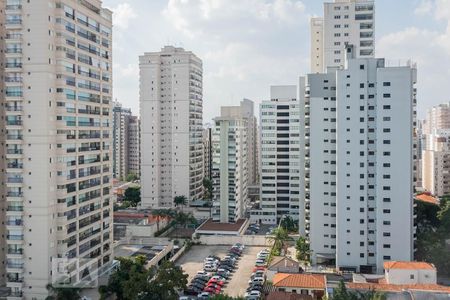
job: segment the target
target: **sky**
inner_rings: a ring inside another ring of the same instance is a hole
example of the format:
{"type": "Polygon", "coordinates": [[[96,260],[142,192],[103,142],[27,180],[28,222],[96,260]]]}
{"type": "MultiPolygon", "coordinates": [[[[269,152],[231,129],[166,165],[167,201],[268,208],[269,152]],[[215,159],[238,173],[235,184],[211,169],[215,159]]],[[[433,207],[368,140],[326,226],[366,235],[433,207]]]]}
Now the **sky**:
{"type": "MultiPolygon", "coordinates": [[[[221,105],[239,105],[239,101],[246,97],[256,103],[269,98],[270,85],[298,84],[298,77],[309,72],[309,55],[310,51],[309,18],[323,15],[322,0],[103,0],[103,5],[113,11],[113,65],[114,97],[126,107],[130,107],[135,114],[139,114],[139,74],[138,57],[144,53],[158,51],[165,45],[173,45],[192,51],[203,60],[204,124],[219,115],[221,105]]],[[[417,62],[418,70],[418,116],[423,119],[427,108],[437,104],[450,101],[449,91],[450,79],[450,0],[376,0],[376,56],[394,61],[410,59],[417,62]]]]}

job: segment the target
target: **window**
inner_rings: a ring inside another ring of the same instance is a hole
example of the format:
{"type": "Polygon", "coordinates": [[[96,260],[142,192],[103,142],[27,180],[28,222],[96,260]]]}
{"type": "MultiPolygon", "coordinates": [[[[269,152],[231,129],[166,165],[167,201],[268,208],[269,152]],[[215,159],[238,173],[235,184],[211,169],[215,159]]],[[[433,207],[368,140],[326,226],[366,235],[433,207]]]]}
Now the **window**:
{"type": "Polygon", "coordinates": [[[383,86],[391,86],[391,83],[389,82],[383,82],[383,86]]]}
{"type": "Polygon", "coordinates": [[[385,93],[384,95],[383,93],[383,98],[391,98],[391,94],[389,93],[385,93]]]}
{"type": "Polygon", "coordinates": [[[365,69],[364,65],[360,65],[360,70],[364,70],[365,69]]]}
{"type": "Polygon", "coordinates": [[[383,105],[383,109],[387,110],[391,109],[391,106],[389,105],[383,105]]]}
{"type": "Polygon", "coordinates": [[[391,245],[389,244],[383,244],[383,248],[387,249],[391,248],[391,245]]]}
{"type": "Polygon", "coordinates": [[[414,274],[410,274],[410,279],[414,279],[414,274]]]}

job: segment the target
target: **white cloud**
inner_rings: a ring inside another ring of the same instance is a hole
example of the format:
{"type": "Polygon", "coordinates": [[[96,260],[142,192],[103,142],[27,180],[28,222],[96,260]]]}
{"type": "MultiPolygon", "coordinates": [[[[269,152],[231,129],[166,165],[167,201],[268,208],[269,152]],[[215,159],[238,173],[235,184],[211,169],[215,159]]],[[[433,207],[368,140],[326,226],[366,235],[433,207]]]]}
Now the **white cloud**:
{"type": "Polygon", "coordinates": [[[419,116],[423,117],[425,111],[428,107],[449,100],[444,98],[441,88],[447,86],[450,75],[450,5],[449,0],[435,0],[433,1],[422,1],[416,9],[416,13],[419,11],[432,17],[436,21],[442,21],[447,24],[444,30],[435,30],[423,29],[416,27],[410,27],[400,31],[386,35],[379,40],[377,44],[377,53],[381,57],[409,59],[410,58],[418,63],[418,108],[419,116]],[[427,3],[423,9],[424,2],[427,3]]]}
{"type": "Polygon", "coordinates": [[[288,24],[296,23],[304,14],[305,8],[303,3],[299,0],[274,0],[270,1],[260,0],[169,0],[168,4],[163,13],[167,20],[171,22],[176,29],[179,30],[191,38],[214,30],[216,24],[233,26],[236,21],[245,21],[248,25],[252,22],[268,24],[272,22],[288,24]]]}
{"type": "Polygon", "coordinates": [[[421,1],[417,7],[415,8],[414,13],[417,15],[426,15],[431,13],[433,9],[433,2],[430,0],[421,0],[421,1]]]}
{"type": "Polygon", "coordinates": [[[137,13],[136,13],[134,8],[127,2],[123,3],[119,3],[115,8],[110,8],[113,12],[113,25],[118,28],[123,29],[127,29],[131,20],[136,18],[137,17],[137,13]]]}

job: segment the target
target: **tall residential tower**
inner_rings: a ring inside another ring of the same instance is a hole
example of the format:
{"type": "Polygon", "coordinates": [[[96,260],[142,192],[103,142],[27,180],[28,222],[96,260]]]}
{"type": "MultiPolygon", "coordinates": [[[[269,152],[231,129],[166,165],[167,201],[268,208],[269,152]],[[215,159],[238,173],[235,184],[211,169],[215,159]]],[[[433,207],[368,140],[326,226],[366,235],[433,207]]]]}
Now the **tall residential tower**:
{"type": "MultiPolygon", "coordinates": [[[[12,289],[9,299],[43,299],[48,295],[47,284],[53,281],[59,260],[77,258],[90,260],[88,264],[96,268],[111,261],[112,240],[111,211],[112,145],[111,118],[112,108],[111,11],[104,9],[99,0],[31,1],[3,1],[2,13],[6,16],[1,34],[4,45],[4,90],[2,150],[5,160],[2,190],[4,201],[4,228],[1,254],[6,258],[1,270],[5,273],[6,285],[12,289]]],[[[71,275],[73,283],[86,274],[76,267],[71,275]]]]}
{"type": "Polygon", "coordinates": [[[324,17],[311,18],[311,73],[322,73],[326,71],[327,67],[340,67],[344,66],[346,45],[353,45],[355,48],[355,57],[367,58],[374,57],[375,53],[375,15],[374,0],[335,0],[331,2],[324,3],[324,17]]]}
{"type": "Polygon", "coordinates": [[[159,52],[146,53],[139,58],[140,66],[140,100],[141,124],[141,164],[142,206],[152,208],[173,206],[173,200],[175,196],[185,196],[190,201],[201,198],[203,190],[202,186],[203,172],[202,115],[203,106],[202,95],[202,62],[196,55],[189,51],[171,46],[166,46],[159,52]]]}

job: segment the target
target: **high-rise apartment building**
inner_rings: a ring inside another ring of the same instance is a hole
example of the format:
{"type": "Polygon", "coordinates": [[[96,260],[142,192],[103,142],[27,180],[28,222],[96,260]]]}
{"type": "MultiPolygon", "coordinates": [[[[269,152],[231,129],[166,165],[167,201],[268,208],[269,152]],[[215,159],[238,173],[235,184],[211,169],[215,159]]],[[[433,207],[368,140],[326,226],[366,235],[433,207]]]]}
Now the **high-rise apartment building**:
{"type": "Polygon", "coordinates": [[[134,174],[140,177],[140,166],[141,162],[140,149],[140,119],[136,116],[131,116],[129,120],[128,127],[128,171],[130,174],[134,174]]]}
{"type": "Polygon", "coordinates": [[[450,129],[434,129],[433,133],[427,135],[428,143],[427,149],[422,152],[422,170],[423,188],[433,194],[433,195],[441,197],[450,193],[450,129]]]}
{"type": "Polygon", "coordinates": [[[151,208],[160,207],[171,207],[175,196],[186,196],[189,201],[201,198],[203,190],[202,186],[203,172],[202,117],[202,62],[196,55],[189,51],[171,46],[166,46],[159,52],[150,52],[140,56],[140,106],[141,116],[146,116],[141,119],[141,164],[142,206],[151,208]]]}
{"type": "Polygon", "coordinates": [[[348,58],[344,69],[330,68],[328,73],[307,75],[304,103],[300,105],[304,118],[305,146],[305,176],[304,195],[308,212],[306,230],[313,253],[313,262],[328,261],[343,270],[354,270],[364,272],[383,272],[383,260],[411,260],[413,256],[413,210],[412,206],[414,162],[414,139],[416,95],[416,66],[409,63],[402,66],[388,66],[384,59],[356,58],[358,49],[349,46],[346,51],[348,58]]]}
{"type": "MultiPolygon", "coordinates": [[[[436,129],[450,129],[450,103],[442,103],[444,104],[437,105],[427,110],[427,113],[425,121],[423,125],[423,133],[426,135],[432,134],[436,129]]],[[[424,147],[427,148],[427,146],[424,147]]]]}
{"type": "Polygon", "coordinates": [[[297,98],[297,86],[294,85],[290,86],[272,86],[270,93],[271,100],[267,101],[263,101],[260,105],[260,145],[261,163],[260,168],[261,172],[260,185],[260,209],[251,211],[251,218],[266,224],[278,224],[283,216],[288,215],[295,219],[299,218],[300,210],[300,199],[299,195],[300,187],[300,121],[299,117],[300,113],[300,104],[297,98]]]}
{"type": "Polygon", "coordinates": [[[214,119],[214,125],[212,135],[212,169],[213,199],[213,220],[224,223],[235,222],[239,219],[244,217],[248,200],[248,139],[247,130],[249,121],[240,114],[225,114],[214,119]]]}
{"type": "Polygon", "coordinates": [[[139,176],[140,163],[139,134],[139,121],[138,117],[132,115],[131,109],[122,107],[121,103],[115,101],[113,109],[113,120],[112,124],[113,130],[113,173],[114,177],[123,180],[130,174],[133,174],[139,176]]]}
{"type": "Polygon", "coordinates": [[[127,140],[128,136],[129,120],[131,116],[131,109],[122,107],[122,104],[118,102],[115,102],[113,108],[113,121],[112,125],[113,129],[113,174],[114,178],[123,179],[128,175],[128,144],[127,140]]]}
{"type": "MultiPolygon", "coordinates": [[[[82,268],[92,265],[97,268],[111,261],[112,241],[111,201],[112,155],[111,115],[112,111],[111,11],[102,8],[101,1],[68,0],[64,1],[16,1],[2,1],[3,24],[2,29],[4,88],[2,151],[4,157],[5,167],[1,193],[4,197],[2,254],[4,259],[1,272],[5,275],[3,279],[11,290],[10,299],[44,299],[48,295],[47,284],[53,281],[57,269],[53,268],[59,259],[74,258],[91,260],[82,268]]],[[[76,268],[69,274],[72,283],[85,273],[76,268]]]]}
{"type": "Polygon", "coordinates": [[[356,57],[367,58],[374,57],[375,45],[375,12],[373,0],[336,0],[333,2],[324,3],[324,17],[311,18],[311,73],[322,73],[326,71],[327,67],[340,67],[344,66],[346,45],[353,45],[355,48],[355,53],[356,57]]]}
{"type": "Polygon", "coordinates": [[[211,179],[212,177],[212,128],[204,128],[203,131],[203,135],[202,139],[203,145],[203,156],[204,174],[204,178],[211,179]]]}

